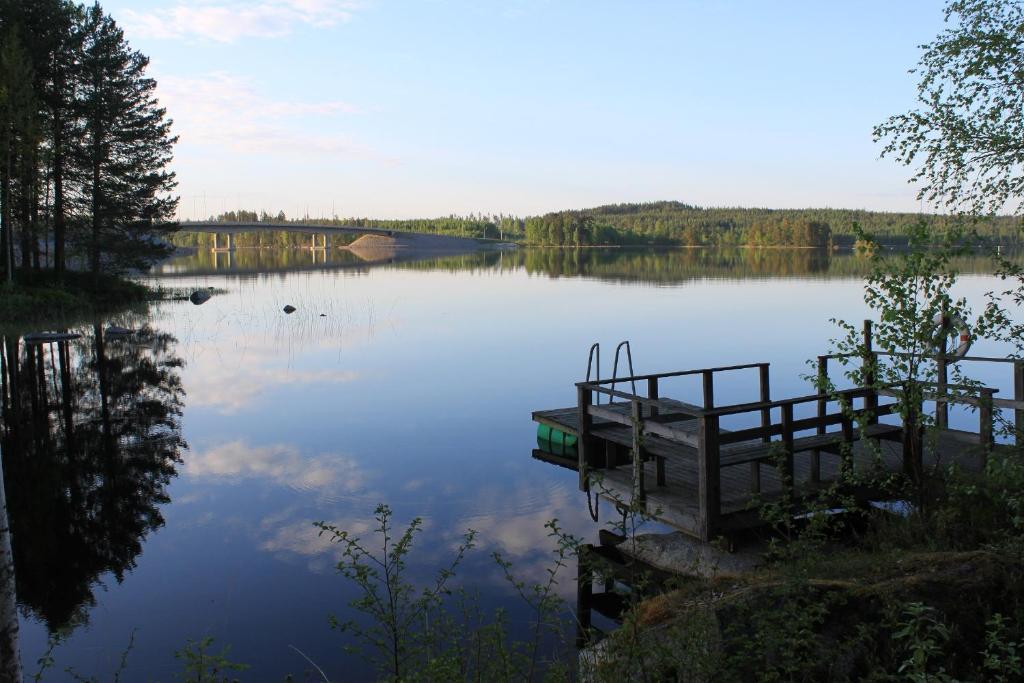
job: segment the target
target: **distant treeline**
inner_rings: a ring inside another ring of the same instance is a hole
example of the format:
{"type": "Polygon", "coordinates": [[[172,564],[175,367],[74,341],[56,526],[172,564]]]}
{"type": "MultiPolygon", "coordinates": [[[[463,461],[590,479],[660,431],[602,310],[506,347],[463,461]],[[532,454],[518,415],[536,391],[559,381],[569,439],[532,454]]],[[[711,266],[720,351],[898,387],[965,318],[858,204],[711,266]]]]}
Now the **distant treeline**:
{"type": "MultiPolygon", "coordinates": [[[[343,225],[504,240],[547,246],[757,246],[806,247],[852,246],[855,240],[854,225],[858,225],[882,243],[896,245],[905,243],[904,227],[921,219],[920,214],[838,209],[790,209],[702,208],[674,201],[607,205],[585,210],[569,210],[522,218],[516,216],[475,214],[427,219],[388,220],[364,218],[287,219],[283,212],[273,214],[245,211],[229,212],[210,219],[228,222],[253,221],[272,223],[296,222],[327,225],[343,225]]],[[[969,227],[988,239],[1003,244],[1021,244],[1021,223],[1018,217],[1002,216],[981,220],[969,227]]],[[[939,231],[954,224],[958,219],[948,216],[927,216],[927,220],[939,231]]]]}

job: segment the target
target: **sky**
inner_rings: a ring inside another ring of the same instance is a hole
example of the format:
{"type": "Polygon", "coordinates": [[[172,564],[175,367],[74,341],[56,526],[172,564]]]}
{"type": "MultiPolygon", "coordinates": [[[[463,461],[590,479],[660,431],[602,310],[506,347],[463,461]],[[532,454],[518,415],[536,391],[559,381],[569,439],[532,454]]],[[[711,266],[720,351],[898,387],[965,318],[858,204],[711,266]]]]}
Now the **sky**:
{"type": "Polygon", "coordinates": [[[181,219],[198,218],[236,208],[285,212],[288,216],[407,218],[476,213],[526,215],[619,202],[675,200],[697,205],[784,208],[823,207],[907,211],[929,210],[917,200],[911,170],[879,155],[881,145],[872,141],[872,126],[915,105],[918,48],[943,30],[942,3],[937,0],[790,1],[730,0],[620,1],[578,0],[109,0],[103,7],[123,27],[130,45],[151,57],[150,71],[180,139],[175,152],[181,219]]]}

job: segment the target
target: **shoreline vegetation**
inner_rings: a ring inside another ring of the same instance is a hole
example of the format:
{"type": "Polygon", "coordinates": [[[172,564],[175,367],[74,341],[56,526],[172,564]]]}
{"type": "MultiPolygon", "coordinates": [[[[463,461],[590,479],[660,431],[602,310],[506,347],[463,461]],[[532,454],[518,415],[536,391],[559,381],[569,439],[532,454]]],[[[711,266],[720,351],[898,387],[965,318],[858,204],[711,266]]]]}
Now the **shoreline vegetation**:
{"type": "MultiPolygon", "coordinates": [[[[730,247],[736,246],[769,247],[853,248],[860,229],[885,247],[907,245],[906,227],[926,218],[939,234],[965,221],[956,216],[839,209],[703,208],[676,201],[655,202],[611,204],[583,210],[568,210],[527,217],[480,214],[432,218],[391,220],[360,217],[313,218],[309,216],[288,218],[283,211],[274,214],[241,209],[211,216],[209,221],[231,223],[246,222],[364,227],[501,240],[533,246],[730,247]]],[[[997,216],[983,219],[971,219],[971,227],[979,238],[997,244],[1012,245],[1021,244],[1020,216],[997,216]]],[[[301,246],[301,236],[281,234],[273,236],[240,235],[236,246],[301,246]]],[[[177,246],[206,246],[213,236],[186,232],[173,235],[170,240],[177,246]]]]}
{"type": "Polygon", "coordinates": [[[13,283],[0,283],[0,319],[3,327],[15,328],[33,325],[65,328],[80,322],[143,306],[149,302],[165,298],[169,293],[126,278],[112,275],[101,275],[97,278],[91,274],[67,271],[59,276],[52,271],[30,271],[21,272],[13,283]]]}

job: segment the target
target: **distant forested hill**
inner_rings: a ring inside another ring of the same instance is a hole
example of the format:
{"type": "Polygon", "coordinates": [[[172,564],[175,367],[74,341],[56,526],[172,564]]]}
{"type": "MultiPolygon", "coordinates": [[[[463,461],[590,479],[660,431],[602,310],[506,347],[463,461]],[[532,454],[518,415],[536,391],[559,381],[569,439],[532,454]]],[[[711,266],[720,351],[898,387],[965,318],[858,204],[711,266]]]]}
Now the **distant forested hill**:
{"type": "MultiPolygon", "coordinates": [[[[374,227],[398,230],[520,241],[528,244],[560,246],[627,245],[704,246],[774,246],[807,247],[850,246],[854,241],[853,227],[855,222],[885,244],[905,243],[903,228],[920,220],[920,214],[833,209],[702,208],[674,201],[605,205],[589,209],[560,211],[537,216],[477,215],[398,220],[365,218],[287,219],[282,212],[275,215],[243,211],[225,213],[212,219],[230,222],[243,220],[274,223],[293,222],[374,227]]],[[[1002,244],[1018,244],[1022,242],[1020,217],[1004,216],[980,221],[972,226],[982,235],[1002,244]]],[[[925,216],[937,231],[951,224],[955,219],[945,216],[925,216]]]]}
{"type": "MultiPolygon", "coordinates": [[[[581,211],[564,211],[525,219],[525,241],[534,244],[611,244],[728,245],[822,247],[831,243],[846,245],[853,244],[853,224],[857,223],[885,243],[897,244],[904,241],[903,227],[920,219],[919,214],[841,209],[781,209],[701,208],[678,202],[653,202],[645,204],[611,204],[581,211]],[[589,224],[581,229],[581,221],[589,224]]],[[[978,222],[975,227],[985,236],[1002,243],[1020,242],[1020,219],[1011,215],[978,222]]],[[[946,216],[929,216],[928,220],[938,228],[954,220],[946,216]]]]}

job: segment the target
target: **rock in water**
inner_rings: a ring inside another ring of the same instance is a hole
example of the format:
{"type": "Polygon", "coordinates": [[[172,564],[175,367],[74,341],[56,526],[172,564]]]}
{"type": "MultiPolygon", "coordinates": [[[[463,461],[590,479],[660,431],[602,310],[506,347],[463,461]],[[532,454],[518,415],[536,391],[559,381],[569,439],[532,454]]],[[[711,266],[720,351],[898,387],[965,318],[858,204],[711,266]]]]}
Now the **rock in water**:
{"type": "Polygon", "coordinates": [[[286,314],[290,314],[297,310],[294,306],[290,305],[285,305],[287,306],[284,306],[283,310],[286,314]]]}
{"type": "Polygon", "coordinates": [[[196,290],[190,295],[189,300],[195,305],[200,305],[204,303],[210,299],[211,295],[209,290],[196,290]]]}
{"type": "Polygon", "coordinates": [[[318,317],[327,317],[326,314],[322,313],[318,315],[320,316],[318,317]]]}

